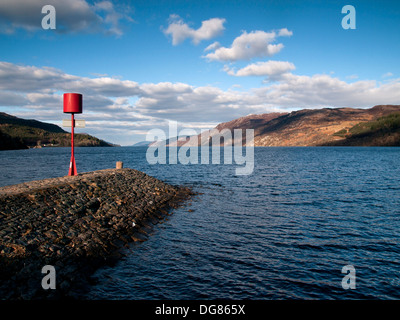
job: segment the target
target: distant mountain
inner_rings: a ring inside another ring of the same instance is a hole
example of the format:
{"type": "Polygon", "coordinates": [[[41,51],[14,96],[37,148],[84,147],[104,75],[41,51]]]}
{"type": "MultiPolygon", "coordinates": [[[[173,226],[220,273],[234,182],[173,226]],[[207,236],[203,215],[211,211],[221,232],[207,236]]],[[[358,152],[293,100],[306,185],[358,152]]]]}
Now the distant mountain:
{"type": "MultiPolygon", "coordinates": [[[[275,113],[256,115],[251,115],[220,124],[215,128],[221,131],[225,129],[231,130],[238,129],[254,129],[254,146],[312,146],[335,145],[360,145],[365,146],[372,145],[400,145],[398,122],[400,110],[400,105],[379,105],[369,109],[341,108],[305,109],[288,113],[275,113]]],[[[243,132],[243,146],[245,143],[245,136],[243,132]]],[[[222,138],[221,145],[224,143],[222,138]]]]}
{"type": "MultiPolygon", "coordinates": [[[[71,145],[71,135],[60,127],[56,125],[42,122],[35,120],[29,120],[23,119],[4,113],[0,113],[0,150],[21,149],[36,147],[65,147],[71,145]]],[[[76,147],[85,146],[114,146],[114,145],[87,134],[74,134],[74,143],[76,147]]]]}
{"type": "Polygon", "coordinates": [[[185,144],[190,140],[190,136],[177,136],[179,137],[175,137],[169,138],[164,141],[155,141],[150,143],[149,146],[151,147],[155,147],[160,146],[165,144],[165,146],[170,147],[177,147],[181,146],[185,144]]]}
{"type": "Polygon", "coordinates": [[[148,141],[143,141],[136,143],[130,147],[146,147],[150,145],[150,144],[154,142],[148,141]]]}

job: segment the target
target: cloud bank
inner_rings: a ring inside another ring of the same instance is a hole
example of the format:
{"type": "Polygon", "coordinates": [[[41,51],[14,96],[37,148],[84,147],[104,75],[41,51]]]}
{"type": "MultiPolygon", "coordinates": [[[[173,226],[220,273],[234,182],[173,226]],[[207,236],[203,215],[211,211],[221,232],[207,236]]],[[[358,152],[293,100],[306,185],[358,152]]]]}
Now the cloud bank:
{"type": "Polygon", "coordinates": [[[349,83],[330,75],[318,74],[312,76],[298,75],[288,72],[295,68],[290,62],[269,61],[264,63],[257,63],[236,71],[234,75],[279,75],[276,81],[259,88],[243,91],[236,89],[223,90],[212,86],[202,86],[198,87],[185,83],[162,82],[158,83],[140,83],[130,80],[123,80],[110,77],[81,77],[65,73],[61,70],[52,68],[18,65],[6,62],[0,62],[0,108],[9,113],[42,120],[59,121],[64,117],[62,110],[62,93],[67,92],[81,92],[84,96],[84,118],[88,121],[87,130],[101,137],[105,134],[105,128],[109,128],[110,134],[114,133],[114,139],[107,138],[113,142],[118,137],[130,137],[133,132],[144,134],[147,130],[165,125],[168,120],[175,120],[192,128],[211,128],[220,123],[253,113],[265,113],[275,111],[289,111],[302,108],[343,107],[369,107],[379,104],[398,104],[400,100],[400,79],[392,79],[381,83],[370,80],[362,80],[349,83]]]}

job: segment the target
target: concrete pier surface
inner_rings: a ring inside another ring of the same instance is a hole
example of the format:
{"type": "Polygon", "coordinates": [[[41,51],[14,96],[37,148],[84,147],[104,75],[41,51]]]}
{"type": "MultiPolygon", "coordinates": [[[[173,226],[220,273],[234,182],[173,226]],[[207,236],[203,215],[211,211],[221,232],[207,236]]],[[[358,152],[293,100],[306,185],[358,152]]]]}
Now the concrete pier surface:
{"type": "Polygon", "coordinates": [[[101,265],[113,263],[121,256],[122,248],[133,241],[144,241],[148,226],[157,223],[183,202],[191,198],[193,194],[189,188],[170,185],[134,169],[123,169],[110,169],[84,173],[77,175],[29,182],[0,188],[0,299],[61,299],[66,298],[79,299],[83,297],[92,273],[101,265]],[[41,282],[47,273],[42,273],[42,268],[46,265],[54,266],[56,278],[56,289],[44,289],[41,282]]]}

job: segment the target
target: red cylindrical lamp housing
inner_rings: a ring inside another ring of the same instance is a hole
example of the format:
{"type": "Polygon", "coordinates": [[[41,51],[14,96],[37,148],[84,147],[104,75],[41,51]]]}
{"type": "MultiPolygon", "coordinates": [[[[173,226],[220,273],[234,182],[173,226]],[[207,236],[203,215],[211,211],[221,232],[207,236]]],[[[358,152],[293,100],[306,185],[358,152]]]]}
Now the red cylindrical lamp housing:
{"type": "Polygon", "coordinates": [[[76,93],[65,93],[63,96],[63,112],[66,113],[82,113],[82,94],[76,93]]]}

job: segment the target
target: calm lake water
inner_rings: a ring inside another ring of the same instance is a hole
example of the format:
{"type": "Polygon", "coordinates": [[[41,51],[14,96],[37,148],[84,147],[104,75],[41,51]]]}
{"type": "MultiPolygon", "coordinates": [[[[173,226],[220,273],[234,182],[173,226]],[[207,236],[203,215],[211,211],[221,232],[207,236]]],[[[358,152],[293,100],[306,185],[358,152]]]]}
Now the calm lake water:
{"type": "MultiPolygon", "coordinates": [[[[317,147],[313,148],[255,148],[254,173],[247,176],[234,176],[236,165],[149,165],[145,158],[146,148],[76,148],[77,172],[82,172],[115,167],[115,161],[124,161],[124,167],[135,168],[169,183],[193,186],[194,190],[200,193],[188,204],[178,209],[162,223],[155,226],[150,237],[145,242],[132,244],[127,255],[114,266],[99,269],[94,276],[97,282],[88,294],[88,299],[400,299],[400,148],[317,147]],[[356,289],[342,289],[342,266],[353,265],[356,271],[356,289]]],[[[32,180],[67,175],[70,153],[69,148],[51,148],[0,152],[0,186],[32,180]]]]}

